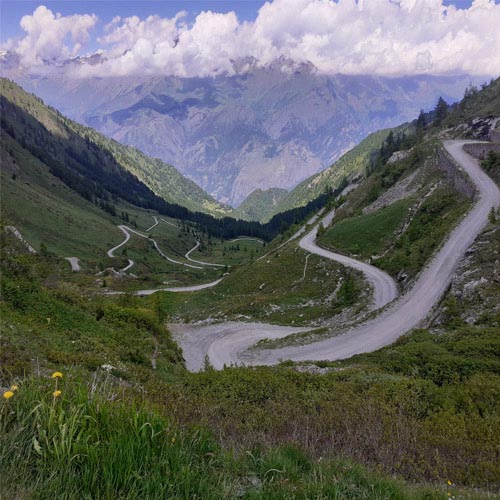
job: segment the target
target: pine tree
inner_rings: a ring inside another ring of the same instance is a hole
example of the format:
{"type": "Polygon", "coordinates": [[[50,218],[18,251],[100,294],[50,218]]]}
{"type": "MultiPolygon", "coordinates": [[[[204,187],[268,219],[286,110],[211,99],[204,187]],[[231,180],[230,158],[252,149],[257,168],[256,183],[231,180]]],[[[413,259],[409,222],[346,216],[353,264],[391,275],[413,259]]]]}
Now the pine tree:
{"type": "Polygon", "coordinates": [[[417,133],[422,133],[425,128],[426,124],[426,119],[425,114],[423,110],[421,110],[416,123],[417,133]]]}
{"type": "Polygon", "coordinates": [[[440,97],[434,111],[435,111],[434,125],[440,125],[446,117],[448,113],[448,107],[449,107],[445,100],[441,97],[440,97]]]}

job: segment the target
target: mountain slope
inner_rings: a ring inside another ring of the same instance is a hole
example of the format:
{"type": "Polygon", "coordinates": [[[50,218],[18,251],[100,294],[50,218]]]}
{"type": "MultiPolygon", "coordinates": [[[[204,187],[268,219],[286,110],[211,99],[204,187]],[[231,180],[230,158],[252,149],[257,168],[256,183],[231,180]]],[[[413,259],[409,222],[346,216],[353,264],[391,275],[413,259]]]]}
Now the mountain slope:
{"type": "Polygon", "coordinates": [[[312,176],[302,182],[287,194],[279,204],[275,207],[275,212],[282,211],[294,206],[300,206],[306,203],[328,189],[338,187],[346,181],[350,182],[366,175],[366,170],[371,157],[374,153],[382,144],[391,130],[381,130],[371,134],[354,147],[328,168],[319,173],[312,176]]]}
{"type": "Polygon", "coordinates": [[[444,120],[444,125],[455,125],[479,117],[479,118],[500,117],[500,79],[498,78],[489,82],[489,84],[482,84],[479,90],[476,86],[469,86],[466,91],[465,96],[450,112],[444,120]]]}
{"type": "MultiPolygon", "coordinates": [[[[329,201],[329,195],[322,195],[305,206],[278,214],[265,224],[226,217],[219,219],[205,213],[191,211],[184,206],[168,202],[158,196],[135,176],[121,165],[112,152],[121,151],[120,145],[111,144],[116,149],[109,149],[105,140],[97,134],[98,142],[93,142],[94,132],[83,128],[64,118],[54,110],[43,105],[42,101],[24,91],[14,83],[4,79],[0,83],[0,98],[2,154],[12,157],[12,163],[23,162],[23,168],[29,168],[35,157],[38,165],[84,199],[114,216],[125,210],[123,204],[128,204],[138,209],[152,210],[172,218],[191,222],[202,233],[224,239],[236,238],[241,235],[257,237],[269,241],[285,230],[309,216],[329,201]]],[[[20,210],[24,207],[20,199],[16,202],[15,197],[8,207],[13,210],[20,210]]]]}
{"type": "Polygon", "coordinates": [[[421,108],[431,109],[441,94],[449,103],[460,98],[470,78],[465,76],[451,77],[418,76],[407,78],[390,78],[366,76],[322,75],[310,64],[295,65],[282,58],[265,68],[253,67],[248,71],[229,77],[221,76],[214,78],[134,77],[75,80],[66,77],[54,67],[51,74],[42,76],[11,74],[17,81],[69,116],[92,127],[124,144],[133,145],[146,153],[172,164],[221,202],[237,206],[255,189],[283,188],[288,190],[333,162],[372,131],[395,126],[416,116],[421,108]]]}
{"type": "Polygon", "coordinates": [[[173,167],[157,159],[151,159],[135,148],[127,147],[107,138],[101,134],[90,128],[82,126],[64,117],[56,111],[45,106],[42,101],[24,92],[13,83],[5,79],[0,79],[0,94],[20,108],[30,114],[44,126],[49,131],[61,137],[71,140],[76,136],[85,143],[106,151],[118,165],[135,176],[145,184],[156,194],[168,202],[181,205],[194,211],[201,211],[220,216],[228,214],[230,209],[219,204],[192,181],[184,177],[173,167]]]}
{"type": "MultiPolygon", "coordinates": [[[[287,197],[288,193],[286,190],[278,188],[273,188],[263,191],[259,189],[252,192],[241,204],[235,211],[235,215],[246,220],[252,220],[265,221],[270,219],[277,211],[277,207],[281,206],[282,201],[287,197]]],[[[295,205],[291,205],[286,208],[294,208],[295,205]]]]}

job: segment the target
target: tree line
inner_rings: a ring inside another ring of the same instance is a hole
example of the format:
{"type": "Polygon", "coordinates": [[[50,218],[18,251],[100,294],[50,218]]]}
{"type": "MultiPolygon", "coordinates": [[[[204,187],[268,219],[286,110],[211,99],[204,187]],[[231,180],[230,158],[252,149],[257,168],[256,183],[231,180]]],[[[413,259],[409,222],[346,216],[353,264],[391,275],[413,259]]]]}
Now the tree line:
{"type": "Polygon", "coordinates": [[[2,134],[6,133],[22,147],[48,167],[51,173],[87,200],[114,216],[117,215],[116,204],[120,198],[138,207],[154,210],[165,216],[194,223],[198,230],[218,238],[229,239],[241,235],[247,235],[269,241],[295,224],[299,223],[324,206],[343,189],[343,185],[335,190],[329,189],[305,205],[278,214],[265,224],[255,221],[247,221],[226,217],[219,219],[205,213],[192,211],[180,205],[168,202],[154,193],[134,175],[122,167],[108,150],[90,140],[75,133],[56,115],[59,126],[65,133],[55,135],[33,116],[18,105],[11,102],[4,96],[0,96],[1,124],[2,134]]]}

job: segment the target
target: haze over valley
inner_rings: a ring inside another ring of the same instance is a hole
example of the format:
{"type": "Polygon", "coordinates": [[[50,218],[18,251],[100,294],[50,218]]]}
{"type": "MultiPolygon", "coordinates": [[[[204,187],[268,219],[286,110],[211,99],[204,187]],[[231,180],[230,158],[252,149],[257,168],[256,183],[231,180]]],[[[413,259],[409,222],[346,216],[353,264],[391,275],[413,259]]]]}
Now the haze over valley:
{"type": "Polygon", "coordinates": [[[290,190],[305,179],[326,168],[370,133],[411,120],[423,109],[431,110],[441,95],[450,103],[457,101],[472,82],[477,84],[480,77],[460,76],[416,76],[393,78],[356,75],[320,75],[312,64],[296,64],[292,61],[280,59],[263,68],[256,67],[255,61],[242,65],[246,70],[231,76],[195,78],[161,77],[60,78],[58,68],[54,68],[55,75],[32,78],[13,75],[15,80],[73,119],[92,127],[123,144],[131,145],[174,166],[220,202],[236,207],[254,190],[276,188],[290,190]]]}

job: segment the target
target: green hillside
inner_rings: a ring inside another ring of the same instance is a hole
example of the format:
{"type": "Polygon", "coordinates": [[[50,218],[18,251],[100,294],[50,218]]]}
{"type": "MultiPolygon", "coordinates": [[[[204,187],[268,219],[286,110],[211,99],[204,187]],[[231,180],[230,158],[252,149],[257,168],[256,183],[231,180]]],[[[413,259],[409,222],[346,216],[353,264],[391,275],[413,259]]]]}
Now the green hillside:
{"type": "Polygon", "coordinates": [[[480,89],[471,85],[467,90],[464,97],[450,112],[443,122],[443,126],[455,126],[459,124],[475,118],[499,117],[500,113],[500,79],[496,79],[487,84],[483,84],[480,89]]]}
{"type": "MultiPolygon", "coordinates": [[[[345,179],[350,181],[364,177],[372,155],[383,143],[391,129],[386,129],[371,134],[357,145],[345,154],[331,166],[319,173],[305,180],[288,193],[276,207],[274,213],[296,206],[300,206],[322,192],[325,188],[338,186],[345,179]]],[[[451,127],[470,121],[475,118],[488,118],[500,115],[500,79],[495,79],[479,88],[472,86],[467,90],[463,99],[457,104],[451,107],[440,127],[444,128],[451,127]]],[[[408,125],[403,125],[392,129],[393,133],[398,133],[405,129],[408,125]]],[[[432,113],[428,113],[429,122],[432,118],[432,113]]],[[[497,123],[497,130],[500,130],[500,123],[497,123]]],[[[458,133],[464,133],[463,129],[458,133]]]]}
{"type": "Polygon", "coordinates": [[[345,154],[331,166],[319,173],[303,181],[296,187],[288,193],[275,209],[274,213],[285,210],[292,207],[303,205],[323,192],[327,189],[336,187],[342,184],[345,180],[350,181],[361,178],[366,174],[366,169],[371,157],[375,150],[379,148],[391,130],[387,129],[371,134],[357,145],[345,154]]]}
{"type": "MultiPolygon", "coordinates": [[[[77,125],[46,106],[38,99],[8,80],[2,79],[0,90],[1,134],[5,139],[6,155],[14,154],[13,146],[6,143],[11,141],[45,165],[51,174],[81,196],[112,215],[120,214],[118,203],[126,202],[140,208],[153,210],[169,217],[190,222],[201,232],[217,238],[230,239],[242,235],[254,236],[269,241],[285,230],[309,216],[327,203],[330,195],[321,195],[304,206],[278,214],[264,224],[254,221],[246,221],[228,217],[215,217],[205,212],[189,210],[184,204],[172,203],[157,195],[135,175],[120,163],[126,155],[130,164],[134,160],[129,156],[136,150],[129,150],[118,158],[116,151],[122,151],[118,145],[105,141],[103,137],[77,125]]],[[[184,195],[181,191],[180,199],[184,202],[184,195]]]]}
{"type": "Polygon", "coordinates": [[[241,204],[237,209],[235,209],[234,215],[245,220],[255,220],[265,222],[271,218],[276,212],[277,207],[281,206],[282,201],[285,199],[289,192],[284,189],[276,188],[265,190],[258,189],[252,192],[241,204]]]}
{"type": "Polygon", "coordinates": [[[50,132],[57,135],[61,139],[72,140],[74,148],[78,148],[78,142],[82,140],[99,148],[108,151],[119,165],[127,171],[133,174],[146,185],[156,194],[171,203],[182,205],[191,210],[205,212],[220,216],[229,214],[230,209],[219,204],[193,182],[185,178],[173,167],[157,159],[153,159],[148,157],[135,148],[124,146],[106,137],[92,129],[78,124],[64,117],[55,110],[44,105],[40,99],[25,92],[14,83],[4,78],[0,78],[0,94],[8,100],[40,122],[50,132]]]}

